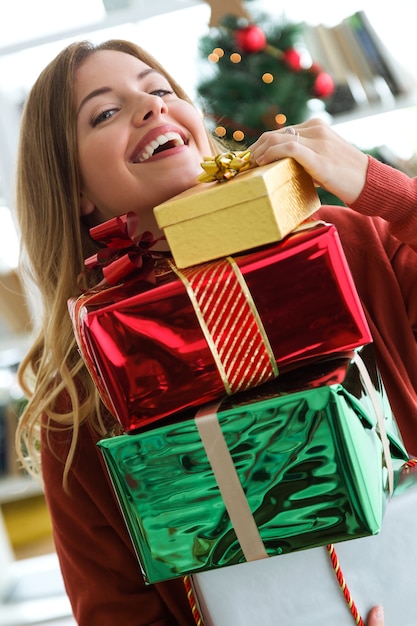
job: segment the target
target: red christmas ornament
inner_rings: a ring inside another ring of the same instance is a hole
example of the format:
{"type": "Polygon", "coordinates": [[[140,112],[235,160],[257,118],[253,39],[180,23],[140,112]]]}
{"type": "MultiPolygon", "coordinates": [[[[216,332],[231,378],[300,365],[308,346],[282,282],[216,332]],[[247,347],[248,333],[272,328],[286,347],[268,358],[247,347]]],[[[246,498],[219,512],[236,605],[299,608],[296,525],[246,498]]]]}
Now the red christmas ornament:
{"type": "Polygon", "coordinates": [[[335,87],[333,78],[326,72],[322,71],[317,76],[314,83],[313,90],[314,95],[319,98],[328,98],[333,94],[335,87]]]}
{"type": "Polygon", "coordinates": [[[245,53],[254,53],[262,51],[265,47],[267,43],[266,36],[263,30],[258,25],[250,25],[236,31],[235,36],[235,40],[238,47],[245,53]]]}
{"type": "Polygon", "coordinates": [[[309,71],[315,74],[318,74],[323,71],[323,70],[322,66],[318,63],[314,61],[313,62],[309,69],[309,71]]]}
{"type": "Polygon", "coordinates": [[[294,48],[290,48],[283,52],[283,57],[286,63],[292,71],[296,72],[301,70],[301,59],[300,55],[294,48]]]}

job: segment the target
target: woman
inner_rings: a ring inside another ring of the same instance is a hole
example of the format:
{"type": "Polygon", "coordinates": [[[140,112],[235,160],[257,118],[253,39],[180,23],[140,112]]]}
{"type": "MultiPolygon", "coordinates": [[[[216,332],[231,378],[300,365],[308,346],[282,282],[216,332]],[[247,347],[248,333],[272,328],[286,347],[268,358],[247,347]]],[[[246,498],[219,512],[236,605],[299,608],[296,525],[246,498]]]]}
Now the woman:
{"type": "MultiPolygon", "coordinates": [[[[17,211],[23,246],[23,258],[43,304],[38,336],[20,369],[20,381],[29,401],[16,434],[27,456],[26,463],[33,472],[41,472],[52,520],[56,548],[76,620],[80,626],[112,625],[135,626],[190,626],[194,623],[181,580],[146,586],[95,443],[116,427],[115,420],[105,411],[78,354],[67,309],[67,299],[79,293],[78,277],[84,269],[83,260],[97,250],[88,233],[90,226],[133,209],[139,216],[140,231],[149,230],[158,235],[152,207],[195,184],[203,156],[221,151],[210,138],[197,111],[180,88],[155,61],[136,45],[114,40],[97,47],[84,42],[70,45],[43,71],[28,97],[22,121],[17,180],[17,211]]],[[[336,208],[322,208],[318,215],[341,225],[345,247],[354,267],[376,341],[379,361],[383,367],[390,396],[404,412],[401,424],[415,450],[417,437],[414,431],[417,382],[404,374],[411,363],[417,364],[416,346],[408,343],[416,327],[416,284],[408,275],[417,262],[417,230],[412,210],[416,185],[390,169],[392,197],[400,185],[409,191],[398,218],[396,208],[383,203],[377,181],[388,172],[339,138],[319,121],[299,125],[292,134],[281,131],[264,134],[253,146],[253,163],[270,162],[288,155],[298,159],[317,181],[353,205],[357,212],[336,208]],[[393,334],[392,316],[379,317],[380,300],[375,301],[363,274],[375,257],[363,259],[363,250],[357,250],[355,237],[366,237],[381,257],[383,276],[392,288],[397,280],[399,304],[396,313],[404,327],[393,334]],[[375,217],[363,217],[359,212],[377,215],[380,208],[388,223],[375,217]],[[392,355],[390,341],[399,341],[392,355]]],[[[383,622],[374,610],[368,626],[380,626],[383,622]]]]}

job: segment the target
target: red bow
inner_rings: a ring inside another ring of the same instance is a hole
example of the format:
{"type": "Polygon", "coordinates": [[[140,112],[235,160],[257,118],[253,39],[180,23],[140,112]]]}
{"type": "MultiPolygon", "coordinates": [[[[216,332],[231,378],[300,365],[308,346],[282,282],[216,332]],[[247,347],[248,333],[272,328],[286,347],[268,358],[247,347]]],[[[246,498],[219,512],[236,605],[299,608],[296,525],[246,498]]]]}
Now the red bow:
{"type": "Polygon", "coordinates": [[[154,282],[153,271],[155,258],[149,251],[157,242],[166,238],[162,236],[154,240],[153,233],[146,231],[135,237],[138,221],[137,214],[130,212],[121,216],[113,218],[90,229],[90,234],[94,240],[105,244],[106,248],[101,249],[95,254],[85,260],[84,264],[88,270],[99,267],[103,270],[104,284],[115,285],[124,279],[134,271],[139,274],[142,280],[154,282]]]}

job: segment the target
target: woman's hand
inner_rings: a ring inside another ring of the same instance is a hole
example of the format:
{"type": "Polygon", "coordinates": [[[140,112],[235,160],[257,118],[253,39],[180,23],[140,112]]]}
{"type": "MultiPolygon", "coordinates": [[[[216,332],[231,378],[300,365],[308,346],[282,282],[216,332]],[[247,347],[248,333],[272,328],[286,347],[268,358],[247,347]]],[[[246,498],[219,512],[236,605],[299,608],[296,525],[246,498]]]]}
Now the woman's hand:
{"type": "Polygon", "coordinates": [[[368,626],[385,626],[384,615],[383,608],[380,606],[375,606],[370,612],[368,616],[367,625],[368,626]]]}
{"type": "Polygon", "coordinates": [[[263,165],[287,157],[291,157],[301,164],[317,184],[335,195],[348,205],[354,202],[362,191],[365,183],[368,164],[368,158],[366,154],[345,140],[332,129],[323,120],[313,119],[297,125],[263,133],[260,137],[250,148],[252,162],[258,165],[263,165]],[[289,128],[294,129],[288,133],[289,128]]]}

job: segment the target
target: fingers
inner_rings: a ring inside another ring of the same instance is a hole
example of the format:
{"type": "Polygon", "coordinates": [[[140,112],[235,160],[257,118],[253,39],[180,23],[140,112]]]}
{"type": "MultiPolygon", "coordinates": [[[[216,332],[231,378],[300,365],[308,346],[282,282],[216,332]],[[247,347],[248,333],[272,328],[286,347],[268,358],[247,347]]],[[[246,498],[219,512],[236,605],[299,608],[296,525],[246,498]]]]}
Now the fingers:
{"type": "Polygon", "coordinates": [[[300,134],[298,130],[293,126],[289,126],[285,128],[284,133],[284,134],[288,134],[295,138],[295,140],[297,143],[299,142],[300,134]]]}
{"type": "Polygon", "coordinates": [[[269,163],[287,156],[294,156],[296,150],[295,146],[301,142],[302,138],[297,126],[290,126],[274,131],[269,131],[265,133],[250,147],[251,157],[251,161],[259,165],[263,165],[269,163]]]}
{"type": "Polygon", "coordinates": [[[277,130],[265,132],[250,148],[251,164],[264,165],[289,157],[295,159],[308,173],[317,185],[326,189],[342,200],[345,204],[350,205],[355,202],[365,185],[368,166],[368,159],[367,155],[341,137],[322,120],[318,119],[312,119],[305,122],[277,130]]]}
{"type": "Polygon", "coordinates": [[[329,126],[323,120],[314,118],[306,121],[299,124],[287,126],[279,129],[263,133],[252,145],[250,149],[252,163],[259,165],[263,165],[282,158],[290,156],[298,160],[301,154],[306,158],[306,152],[299,149],[296,144],[303,145],[310,148],[312,152],[316,152],[317,143],[326,140],[326,136],[331,132],[329,126]]]}
{"type": "Polygon", "coordinates": [[[260,152],[272,147],[285,145],[289,149],[292,144],[314,141],[315,143],[329,141],[329,137],[333,139],[334,131],[330,129],[329,125],[322,120],[314,118],[302,123],[288,126],[275,130],[264,132],[251,147],[251,153],[255,154],[259,159],[261,156],[260,152]]]}
{"type": "Polygon", "coordinates": [[[383,607],[381,606],[376,606],[370,611],[367,622],[367,626],[383,626],[385,625],[384,618],[384,614],[383,607]]]}

